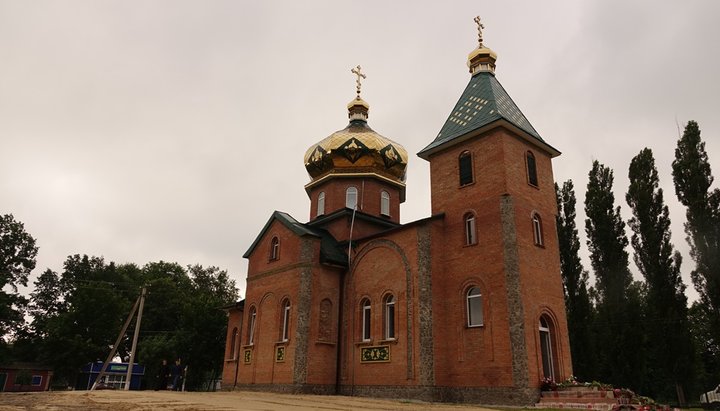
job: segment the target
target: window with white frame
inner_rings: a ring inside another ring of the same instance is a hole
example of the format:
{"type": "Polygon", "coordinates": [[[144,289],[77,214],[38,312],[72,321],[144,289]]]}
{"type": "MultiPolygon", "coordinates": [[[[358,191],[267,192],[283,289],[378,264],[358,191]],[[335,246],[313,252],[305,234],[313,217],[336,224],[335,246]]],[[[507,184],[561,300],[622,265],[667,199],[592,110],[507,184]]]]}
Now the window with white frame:
{"type": "Polygon", "coordinates": [[[384,338],[387,340],[391,340],[395,339],[395,300],[393,295],[389,295],[385,297],[384,306],[384,338]]]}
{"type": "Polygon", "coordinates": [[[371,337],[371,305],[369,299],[364,299],[362,303],[362,309],[361,313],[362,317],[362,341],[370,341],[371,337]]]}
{"type": "Polygon", "coordinates": [[[390,194],[386,191],[382,191],[381,194],[381,215],[388,216],[390,215],[390,194]]]}
{"type": "Polygon", "coordinates": [[[238,358],[236,356],[237,352],[237,348],[238,328],[234,327],[231,338],[231,344],[230,349],[229,358],[234,360],[238,358]]]}
{"type": "Polygon", "coordinates": [[[288,341],[289,337],[290,315],[290,301],[286,299],[282,305],[283,309],[282,310],[283,315],[282,319],[281,340],[284,341],[288,341]]]}
{"type": "Polygon", "coordinates": [[[279,240],[277,237],[273,237],[271,241],[270,252],[270,260],[278,260],[279,258],[279,249],[280,245],[279,244],[279,240]]]}
{"type": "Polygon", "coordinates": [[[479,287],[472,287],[467,291],[466,298],[468,327],[478,327],[483,325],[483,315],[482,296],[479,287]]]}
{"type": "Polygon", "coordinates": [[[257,315],[255,307],[250,308],[249,317],[248,328],[247,341],[247,345],[253,345],[254,343],[254,337],[256,321],[256,317],[257,315]]]}
{"type": "Polygon", "coordinates": [[[469,213],[464,216],[465,236],[465,244],[468,245],[477,244],[476,229],[476,219],[474,214],[469,213]]]}
{"type": "Polygon", "coordinates": [[[533,233],[534,244],[538,246],[544,246],[543,238],[542,221],[540,217],[537,213],[533,213],[532,217],[532,221],[533,233]]]}
{"type": "Polygon", "coordinates": [[[317,203],[317,216],[320,216],[325,214],[325,192],[320,192],[318,196],[317,203]]]}
{"type": "Polygon", "coordinates": [[[357,206],[358,195],[358,191],[356,187],[352,186],[346,189],[346,207],[351,209],[355,209],[357,206]]]}

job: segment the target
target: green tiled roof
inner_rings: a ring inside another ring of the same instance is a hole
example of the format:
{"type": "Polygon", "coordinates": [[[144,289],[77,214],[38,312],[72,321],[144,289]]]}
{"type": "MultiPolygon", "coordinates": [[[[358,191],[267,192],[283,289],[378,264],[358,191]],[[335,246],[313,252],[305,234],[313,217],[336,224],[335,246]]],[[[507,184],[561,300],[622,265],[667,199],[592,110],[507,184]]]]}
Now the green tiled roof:
{"type": "Polygon", "coordinates": [[[320,239],[321,243],[320,255],[322,262],[326,262],[338,265],[347,265],[347,256],[332,235],[325,230],[311,227],[306,224],[301,223],[285,212],[275,211],[269,219],[263,228],[249,248],[242,257],[249,258],[274,221],[277,220],[294,233],[299,236],[312,236],[320,239]]]}
{"type": "Polygon", "coordinates": [[[454,139],[487,125],[495,121],[503,119],[522,130],[541,142],[546,144],[517,106],[493,74],[486,72],[480,72],[472,77],[469,83],[434,141],[418,153],[421,158],[426,152],[450,142],[454,139]]]}

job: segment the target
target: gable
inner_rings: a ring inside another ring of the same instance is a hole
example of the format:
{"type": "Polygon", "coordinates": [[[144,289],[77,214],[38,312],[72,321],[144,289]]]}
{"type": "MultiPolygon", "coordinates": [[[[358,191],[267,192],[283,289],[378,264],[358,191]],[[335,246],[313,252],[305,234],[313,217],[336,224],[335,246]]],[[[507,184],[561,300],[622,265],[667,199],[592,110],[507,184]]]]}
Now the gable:
{"type": "Polygon", "coordinates": [[[307,228],[304,224],[300,223],[287,213],[275,211],[274,212],[249,248],[243,255],[244,258],[249,258],[261,241],[269,231],[273,223],[277,221],[296,235],[300,237],[308,235],[320,238],[322,236],[314,230],[307,228]]]}

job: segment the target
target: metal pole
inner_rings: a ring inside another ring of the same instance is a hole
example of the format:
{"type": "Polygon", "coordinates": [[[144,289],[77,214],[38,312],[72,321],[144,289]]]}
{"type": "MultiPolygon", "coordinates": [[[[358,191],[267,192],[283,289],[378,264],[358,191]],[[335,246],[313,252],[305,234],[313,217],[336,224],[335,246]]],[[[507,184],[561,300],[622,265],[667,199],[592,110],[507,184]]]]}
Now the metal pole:
{"type": "Polygon", "coordinates": [[[126,377],[125,390],[129,390],[131,380],[134,361],[139,333],[141,322],[143,310],[144,303],[146,295],[146,289],[144,286],[141,293],[138,315],[136,322],[133,340],[126,377]]]}
{"type": "MultiPolygon", "coordinates": [[[[139,296],[129,314],[124,325],[117,338],[114,345],[110,352],[93,384],[90,390],[93,391],[96,387],[98,383],[105,374],[105,372],[109,363],[112,359],[117,351],[120,342],[126,331],[128,326],[136,311],[140,302],[142,296],[143,295],[139,296]]],[[[91,376],[92,374],[92,365],[91,367],[91,376]]]]}

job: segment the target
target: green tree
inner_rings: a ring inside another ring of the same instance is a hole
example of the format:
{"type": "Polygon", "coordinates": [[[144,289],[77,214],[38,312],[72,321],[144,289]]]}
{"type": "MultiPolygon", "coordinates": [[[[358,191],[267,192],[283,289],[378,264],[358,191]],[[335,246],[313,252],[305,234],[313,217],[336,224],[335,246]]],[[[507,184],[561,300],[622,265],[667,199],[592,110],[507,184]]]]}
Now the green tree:
{"type": "Polygon", "coordinates": [[[613,384],[638,389],[643,388],[644,363],[643,353],[642,309],[641,305],[642,289],[641,284],[634,284],[629,269],[629,258],[626,248],[628,241],[624,231],[625,224],[620,214],[620,206],[615,207],[615,201],[612,189],[614,179],[612,170],[594,160],[589,176],[585,202],[587,243],[590,251],[590,258],[596,279],[597,307],[597,318],[594,324],[597,328],[598,377],[613,384]]]}
{"type": "Polygon", "coordinates": [[[696,265],[691,275],[694,286],[700,296],[700,301],[710,313],[707,326],[711,328],[711,334],[716,341],[720,335],[720,190],[711,188],[713,178],[709,161],[697,122],[689,120],[682,136],[678,141],[674,160],[672,164],[675,189],[678,199],[686,208],[686,216],[685,231],[691,248],[690,253],[696,265]]]}
{"type": "MultiPolygon", "coordinates": [[[[86,363],[105,359],[131,307],[139,292],[139,287],[127,278],[127,272],[137,268],[131,265],[119,268],[113,263],[106,264],[102,257],[94,257],[75,255],[68,257],[64,264],[64,269],[57,289],[65,311],[47,320],[42,331],[37,332],[43,336],[44,346],[44,354],[53,366],[58,380],[73,385],[79,368],[86,363]]],[[[127,344],[122,344],[118,354],[123,357],[127,355],[127,344]]],[[[42,294],[37,294],[32,303],[40,306],[42,294]]]]}
{"type": "Polygon", "coordinates": [[[593,314],[593,309],[588,290],[588,273],[583,267],[579,256],[580,244],[576,222],[576,198],[572,179],[563,183],[562,189],[555,183],[556,196],[558,205],[558,214],[556,220],[559,244],[561,269],[568,322],[568,327],[574,375],[582,380],[592,380],[595,376],[594,338],[591,327],[593,314]]]}
{"type": "Polygon", "coordinates": [[[18,285],[27,286],[28,276],[35,267],[38,248],[36,247],[34,238],[26,232],[23,223],[15,220],[12,214],[0,215],[0,339],[9,332],[24,324],[23,314],[27,299],[18,293],[18,285]],[[4,292],[6,286],[10,287],[14,293],[4,292]]]}
{"type": "Polygon", "coordinates": [[[631,242],[634,249],[634,261],[645,279],[647,286],[645,321],[649,343],[647,347],[647,394],[663,400],[673,400],[677,391],[680,401],[684,402],[683,387],[693,375],[693,352],[687,314],[687,299],[684,293],[685,289],[680,273],[681,259],[680,253],[674,250],[671,240],[670,221],[668,208],[665,204],[652,151],[646,147],[632,159],[629,169],[630,186],[626,195],[626,200],[632,211],[633,216],[629,221],[629,225],[633,232],[631,242]]]}

